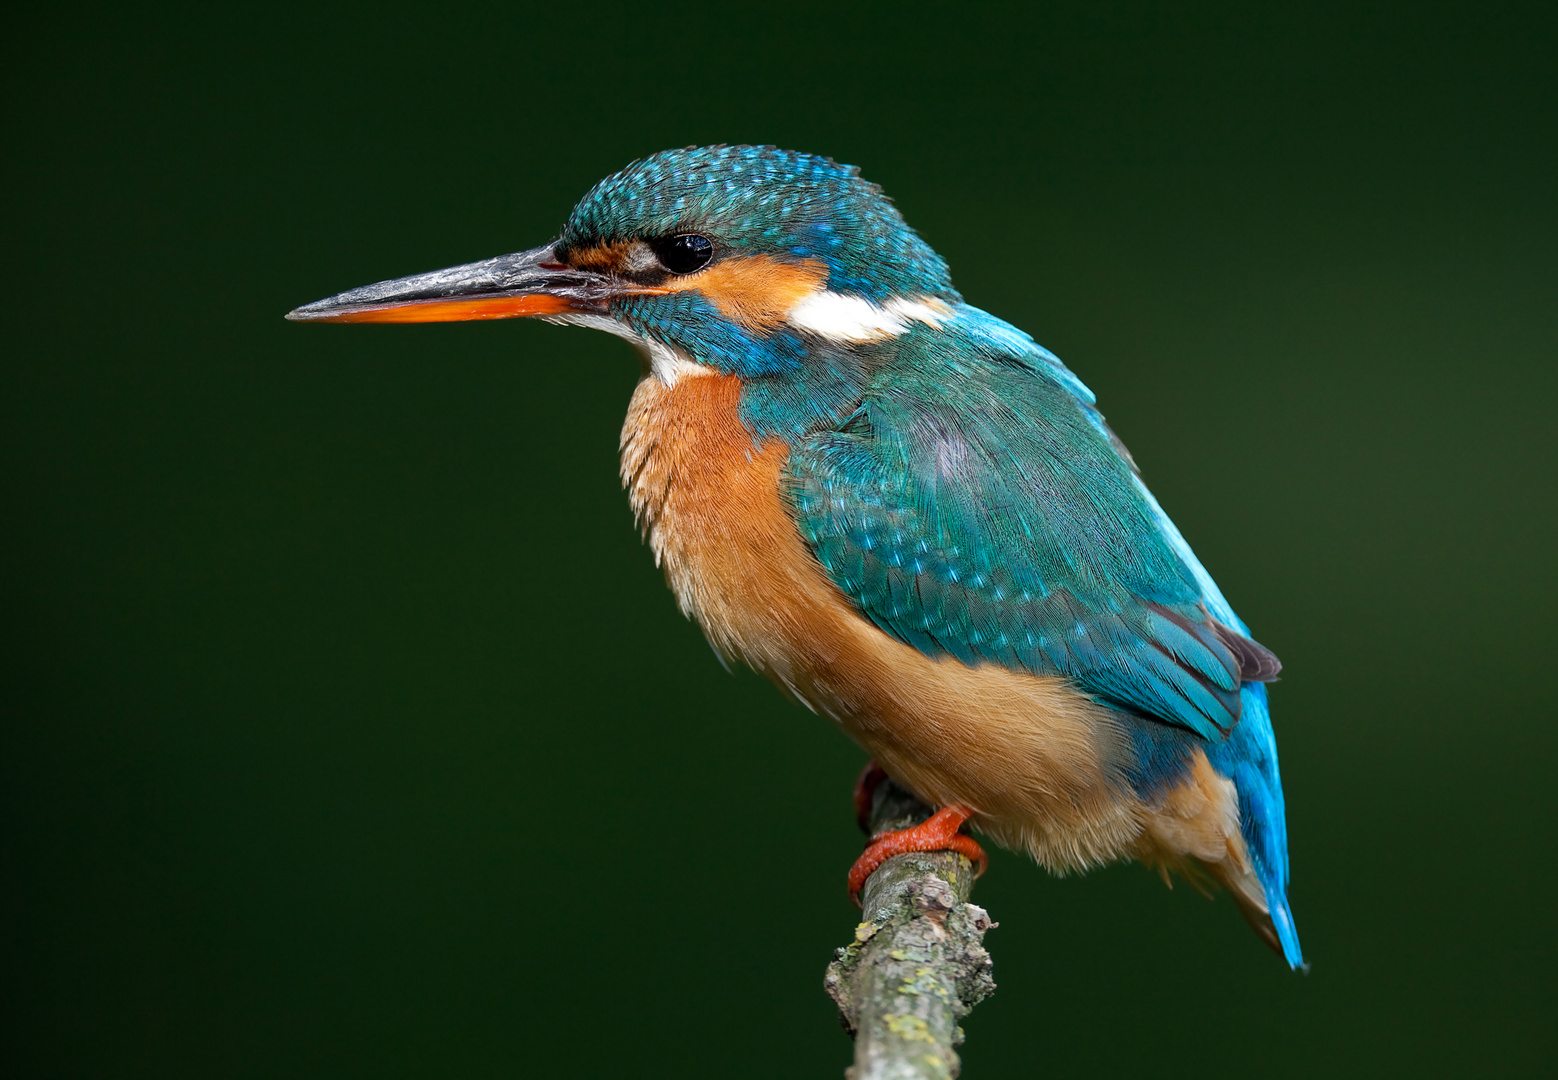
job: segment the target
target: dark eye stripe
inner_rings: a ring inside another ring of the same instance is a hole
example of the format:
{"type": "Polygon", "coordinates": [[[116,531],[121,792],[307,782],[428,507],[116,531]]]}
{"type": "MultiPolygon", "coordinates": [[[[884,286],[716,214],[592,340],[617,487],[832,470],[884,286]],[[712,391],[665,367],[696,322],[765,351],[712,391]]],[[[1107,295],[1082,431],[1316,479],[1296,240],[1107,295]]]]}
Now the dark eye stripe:
{"type": "Polygon", "coordinates": [[[713,245],[707,238],[696,234],[682,234],[649,242],[663,266],[672,273],[680,275],[693,273],[707,265],[713,256],[713,245]]]}

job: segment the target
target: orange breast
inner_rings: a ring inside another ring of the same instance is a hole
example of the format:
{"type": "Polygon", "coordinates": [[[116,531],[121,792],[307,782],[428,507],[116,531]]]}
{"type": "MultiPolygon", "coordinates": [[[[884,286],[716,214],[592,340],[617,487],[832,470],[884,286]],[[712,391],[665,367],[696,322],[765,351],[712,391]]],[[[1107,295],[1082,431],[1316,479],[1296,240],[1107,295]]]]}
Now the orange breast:
{"type": "MultiPolygon", "coordinates": [[[[647,375],[633,397],[622,435],[622,472],[636,514],[684,612],[699,620],[715,649],[764,673],[815,711],[832,717],[897,779],[933,805],[965,804],[975,810],[978,829],[1006,846],[1026,850],[1054,870],[1078,869],[1156,848],[1161,832],[1150,827],[1163,808],[1144,806],[1106,767],[1127,751],[1113,715],[1058,678],[1041,678],[992,666],[969,667],[952,658],[936,660],[887,635],[859,615],[808,551],[779,492],[789,448],[776,440],[757,445],[739,417],[740,381],[734,377],[710,373],[680,377],[671,387],[647,375]]],[[[1176,820],[1187,841],[1196,826],[1180,805],[1176,820]]],[[[1225,815],[1209,810],[1207,823],[1223,835],[1225,815]]]]}

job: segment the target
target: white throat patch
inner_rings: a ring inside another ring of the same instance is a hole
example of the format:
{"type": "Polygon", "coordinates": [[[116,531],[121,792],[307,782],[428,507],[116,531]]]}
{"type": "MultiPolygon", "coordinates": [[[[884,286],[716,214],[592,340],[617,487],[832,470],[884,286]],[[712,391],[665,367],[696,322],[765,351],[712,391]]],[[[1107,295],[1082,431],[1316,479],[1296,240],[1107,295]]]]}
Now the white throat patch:
{"type": "Polygon", "coordinates": [[[561,325],[572,325],[602,330],[629,341],[648,359],[652,375],[667,387],[673,386],[680,378],[715,375],[720,374],[716,369],[696,362],[683,350],[640,335],[623,323],[609,316],[583,313],[551,317],[544,320],[561,325]]]}

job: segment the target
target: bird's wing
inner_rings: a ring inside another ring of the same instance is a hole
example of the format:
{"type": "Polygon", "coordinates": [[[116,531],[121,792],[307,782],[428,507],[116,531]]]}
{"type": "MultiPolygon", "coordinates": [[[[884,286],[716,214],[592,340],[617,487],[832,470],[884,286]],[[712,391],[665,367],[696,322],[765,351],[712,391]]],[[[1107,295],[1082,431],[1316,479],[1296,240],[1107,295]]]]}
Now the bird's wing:
{"type": "Polygon", "coordinates": [[[1196,572],[1182,559],[1122,448],[1094,409],[1090,392],[1055,358],[1014,328],[967,307],[947,327],[914,331],[878,375],[861,407],[842,427],[809,435],[792,448],[785,489],[798,526],[834,582],[872,623],[927,654],[1069,678],[1101,701],[1186,727],[1215,742],[1224,738],[1240,717],[1240,683],[1273,678],[1280,666],[1269,652],[1210,614],[1196,572]]]}

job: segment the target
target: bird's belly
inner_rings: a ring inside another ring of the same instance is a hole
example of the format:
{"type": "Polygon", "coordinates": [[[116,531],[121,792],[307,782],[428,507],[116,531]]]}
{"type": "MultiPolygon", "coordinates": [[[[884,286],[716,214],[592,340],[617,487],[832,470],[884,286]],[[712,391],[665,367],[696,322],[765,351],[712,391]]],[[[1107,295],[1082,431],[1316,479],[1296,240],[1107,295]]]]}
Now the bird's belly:
{"type": "Polygon", "coordinates": [[[777,440],[757,446],[739,418],[740,383],[735,378],[711,373],[685,376],[668,386],[647,375],[633,397],[621,439],[623,475],[636,514],[683,610],[699,620],[715,649],[764,673],[812,709],[832,717],[897,780],[932,805],[962,804],[974,809],[976,828],[1006,846],[1028,851],[1052,870],[1080,869],[1143,851],[1159,808],[1147,806],[1119,777],[1118,765],[1129,752],[1115,716],[1059,678],[1042,678],[989,665],[970,667],[953,658],[932,659],[861,618],[807,549],[781,497],[781,475],[789,449],[777,440]]]}

